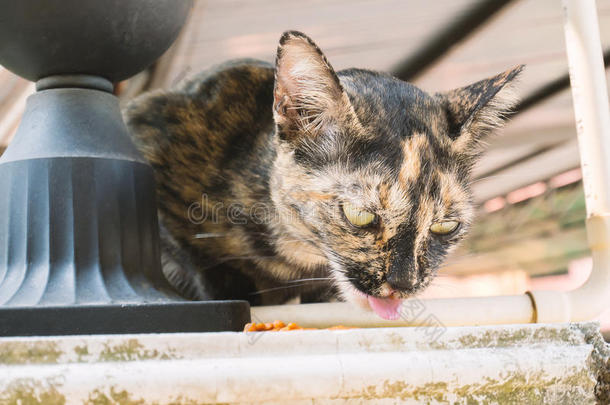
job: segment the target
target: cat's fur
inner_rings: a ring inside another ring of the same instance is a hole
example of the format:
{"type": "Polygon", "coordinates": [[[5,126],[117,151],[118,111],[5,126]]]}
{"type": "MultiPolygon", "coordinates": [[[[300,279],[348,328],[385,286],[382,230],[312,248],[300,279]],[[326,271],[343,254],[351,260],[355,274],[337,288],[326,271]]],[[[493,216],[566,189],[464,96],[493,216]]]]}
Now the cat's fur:
{"type": "Polygon", "coordinates": [[[481,150],[481,140],[501,122],[510,105],[506,98],[507,86],[520,72],[521,66],[472,85],[445,93],[430,95],[412,85],[381,73],[356,68],[335,72],[318,47],[306,36],[297,32],[285,32],[280,41],[275,66],[252,60],[233,61],[200,75],[172,91],[156,91],[134,100],[124,114],[137,145],[154,168],[162,230],[164,271],[170,281],[187,297],[206,299],[242,298],[257,304],[280,303],[300,293],[305,302],[337,295],[346,300],[357,300],[356,290],[377,297],[406,297],[427,286],[446,255],[465,234],[473,216],[469,179],[471,168],[481,150]],[[365,230],[348,224],[340,208],[345,201],[377,214],[380,221],[365,230]],[[433,221],[454,220],[461,222],[459,229],[449,236],[436,236],[428,230],[433,221]]]}

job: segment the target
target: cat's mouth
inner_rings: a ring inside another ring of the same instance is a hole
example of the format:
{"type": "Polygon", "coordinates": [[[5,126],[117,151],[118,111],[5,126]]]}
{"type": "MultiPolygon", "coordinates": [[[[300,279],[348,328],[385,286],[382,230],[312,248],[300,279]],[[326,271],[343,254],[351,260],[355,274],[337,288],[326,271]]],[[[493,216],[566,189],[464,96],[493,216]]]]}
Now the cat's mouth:
{"type": "Polygon", "coordinates": [[[395,320],[401,317],[401,307],[403,299],[399,298],[398,294],[394,292],[388,292],[387,296],[383,297],[376,297],[365,293],[355,288],[351,288],[356,299],[361,306],[370,308],[372,310],[380,317],[387,320],[395,320]]]}

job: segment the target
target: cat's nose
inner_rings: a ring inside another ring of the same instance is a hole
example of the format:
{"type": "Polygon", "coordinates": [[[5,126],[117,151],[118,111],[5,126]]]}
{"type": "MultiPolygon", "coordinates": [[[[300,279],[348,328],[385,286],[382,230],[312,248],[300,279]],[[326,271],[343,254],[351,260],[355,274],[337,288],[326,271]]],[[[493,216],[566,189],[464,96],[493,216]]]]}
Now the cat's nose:
{"type": "Polygon", "coordinates": [[[406,266],[402,260],[391,264],[386,279],[386,281],[392,289],[407,292],[411,292],[415,290],[419,282],[417,271],[413,266],[406,266]]]}
{"type": "Polygon", "coordinates": [[[380,286],[379,290],[379,294],[378,295],[383,298],[399,298],[399,293],[386,282],[385,282],[380,286]]]}
{"type": "Polygon", "coordinates": [[[407,274],[399,274],[396,272],[391,272],[387,278],[387,283],[395,290],[401,291],[408,292],[415,290],[417,283],[417,277],[411,277],[407,274]]]}
{"type": "Polygon", "coordinates": [[[405,269],[394,271],[393,272],[391,268],[386,280],[389,285],[395,290],[409,292],[416,290],[419,282],[416,271],[409,271],[405,269]]]}

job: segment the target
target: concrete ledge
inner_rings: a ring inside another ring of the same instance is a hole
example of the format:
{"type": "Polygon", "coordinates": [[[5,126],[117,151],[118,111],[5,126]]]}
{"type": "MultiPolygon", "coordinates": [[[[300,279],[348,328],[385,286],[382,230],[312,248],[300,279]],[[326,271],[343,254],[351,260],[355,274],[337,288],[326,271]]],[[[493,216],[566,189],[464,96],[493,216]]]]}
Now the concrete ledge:
{"type": "Polygon", "coordinates": [[[468,403],[595,403],[596,391],[602,402],[608,392],[608,348],[601,338],[598,325],[594,323],[577,324],[523,325],[445,328],[439,335],[437,328],[387,328],[338,331],[304,331],[269,333],[225,333],[87,336],[52,338],[0,338],[0,404],[159,404],[250,403],[304,404],[401,403],[468,403]]]}

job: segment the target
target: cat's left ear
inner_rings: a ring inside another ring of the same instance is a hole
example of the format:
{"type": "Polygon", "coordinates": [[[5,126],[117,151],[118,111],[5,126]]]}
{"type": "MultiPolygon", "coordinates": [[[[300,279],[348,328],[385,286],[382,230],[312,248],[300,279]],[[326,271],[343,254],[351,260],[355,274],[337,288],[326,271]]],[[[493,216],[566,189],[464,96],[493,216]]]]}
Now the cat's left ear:
{"type": "Polygon", "coordinates": [[[512,91],[512,83],[525,66],[521,65],[493,77],[485,79],[465,87],[452,90],[438,95],[446,108],[449,122],[449,136],[453,141],[452,148],[458,152],[475,155],[481,151],[480,142],[489,132],[502,125],[505,117],[510,111],[515,102],[515,98],[512,91]]]}
{"type": "Polygon", "coordinates": [[[281,37],[276,59],[276,76],[274,92],[274,118],[278,126],[281,138],[290,141],[294,141],[301,137],[315,137],[324,129],[341,122],[353,111],[349,100],[340,83],[339,79],[334,70],[322,52],[311,39],[304,34],[294,31],[287,31],[281,37]]]}

